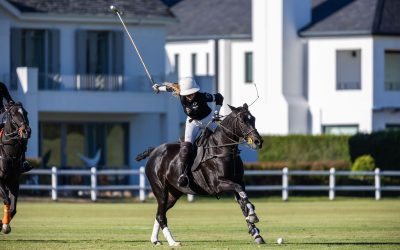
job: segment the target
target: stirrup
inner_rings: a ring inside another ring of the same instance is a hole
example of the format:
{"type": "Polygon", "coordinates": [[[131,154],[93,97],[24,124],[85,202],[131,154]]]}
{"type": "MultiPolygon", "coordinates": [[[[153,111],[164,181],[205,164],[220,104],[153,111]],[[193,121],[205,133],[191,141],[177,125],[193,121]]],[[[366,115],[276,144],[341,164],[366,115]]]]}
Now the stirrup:
{"type": "Polygon", "coordinates": [[[177,183],[178,181],[178,186],[181,187],[187,187],[189,183],[189,181],[188,176],[185,174],[181,174],[179,177],[177,183]]]}

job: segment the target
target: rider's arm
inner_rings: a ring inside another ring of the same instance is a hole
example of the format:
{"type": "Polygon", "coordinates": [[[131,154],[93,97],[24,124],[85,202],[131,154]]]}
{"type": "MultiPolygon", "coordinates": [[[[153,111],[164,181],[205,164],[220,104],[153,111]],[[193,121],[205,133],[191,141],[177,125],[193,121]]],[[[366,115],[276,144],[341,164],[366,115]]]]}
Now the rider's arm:
{"type": "Polygon", "coordinates": [[[224,97],[219,93],[215,94],[214,93],[214,98],[216,105],[215,111],[218,113],[216,114],[218,114],[223,104],[224,97]]]}
{"type": "Polygon", "coordinates": [[[168,85],[173,84],[171,83],[165,82],[165,83],[161,85],[162,84],[155,84],[152,86],[153,90],[157,93],[162,92],[172,92],[175,90],[168,85]]]}

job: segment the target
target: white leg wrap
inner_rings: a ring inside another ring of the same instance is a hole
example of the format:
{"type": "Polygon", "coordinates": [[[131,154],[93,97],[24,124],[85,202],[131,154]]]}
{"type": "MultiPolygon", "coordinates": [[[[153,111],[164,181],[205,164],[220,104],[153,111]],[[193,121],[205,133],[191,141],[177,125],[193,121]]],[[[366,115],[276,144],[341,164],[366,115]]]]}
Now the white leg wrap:
{"type": "Polygon", "coordinates": [[[247,208],[249,209],[249,213],[247,214],[251,215],[256,213],[255,212],[252,205],[248,203],[247,205],[246,203],[247,208]]]}
{"type": "Polygon", "coordinates": [[[166,227],[162,230],[165,238],[168,242],[169,246],[176,246],[177,242],[173,239],[172,235],[168,228],[169,227],[166,227]]]}
{"type": "Polygon", "coordinates": [[[151,242],[154,243],[158,241],[158,235],[160,227],[160,226],[157,220],[155,220],[152,233],[151,238],[151,242]]]}

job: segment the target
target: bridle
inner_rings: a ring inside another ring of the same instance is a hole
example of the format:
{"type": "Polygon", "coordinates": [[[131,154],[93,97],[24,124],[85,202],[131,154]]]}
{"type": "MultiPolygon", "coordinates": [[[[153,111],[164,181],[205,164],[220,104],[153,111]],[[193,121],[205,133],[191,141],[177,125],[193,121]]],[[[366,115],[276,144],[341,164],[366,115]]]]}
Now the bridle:
{"type": "MultiPolygon", "coordinates": [[[[232,130],[222,124],[222,122],[219,123],[219,126],[223,129],[225,137],[229,139],[232,143],[221,144],[217,145],[204,147],[205,149],[212,148],[225,147],[243,144],[250,144],[252,143],[252,139],[247,136],[258,129],[254,128],[249,130],[250,131],[245,131],[241,125],[242,122],[238,119],[242,113],[248,113],[247,109],[246,111],[240,111],[239,113],[235,114],[232,113],[231,116],[233,116],[233,122],[232,120],[233,128],[235,129],[232,130]],[[234,131],[237,126],[240,130],[240,134],[242,134],[242,136],[240,136],[234,131]],[[226,131],[227,131],[232,135],[230,136],[228,135],[226,131]],[[232,137],[238,138],[238,140],[232,139],[232,137]]],[[[221,119],[224,116],[220,116],[221,119]]]]}
{"type": "Polygon", "coordinates": [[[20,127],[24,126],[28,128],[28,126],[27,122],[24,116],[24,114],[21,114],[22,120],[19,124],[16,120],[15,122],[13,115],[10,112],[15,108],[21,108],[22,110],[22,106],[14,103],[5,109],[3,118],[2,123],[7,123],[3,121],[5,120],[11,122],[11,123],[15,129],[15,130],[9,133],[4,132],[6,129],[5,125],[3,129],[4,133],[1,139],[2,142],[5,141],[17,140],[20,139],[19,132],[20,127]]]}

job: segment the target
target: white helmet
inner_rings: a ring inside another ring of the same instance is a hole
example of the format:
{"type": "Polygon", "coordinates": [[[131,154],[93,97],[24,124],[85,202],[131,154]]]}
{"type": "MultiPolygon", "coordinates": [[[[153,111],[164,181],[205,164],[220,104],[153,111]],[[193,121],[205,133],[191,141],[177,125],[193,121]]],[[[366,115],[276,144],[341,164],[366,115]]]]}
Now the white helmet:
{"type": "Polygon", "coordinates": [[[190,77],[184,77],[186,78],[182,78],[179,80],[180,94],[182,96],[190,95],[195,93],[199,91],[200,89],[200,88],[194,79],[190,77]]]}

